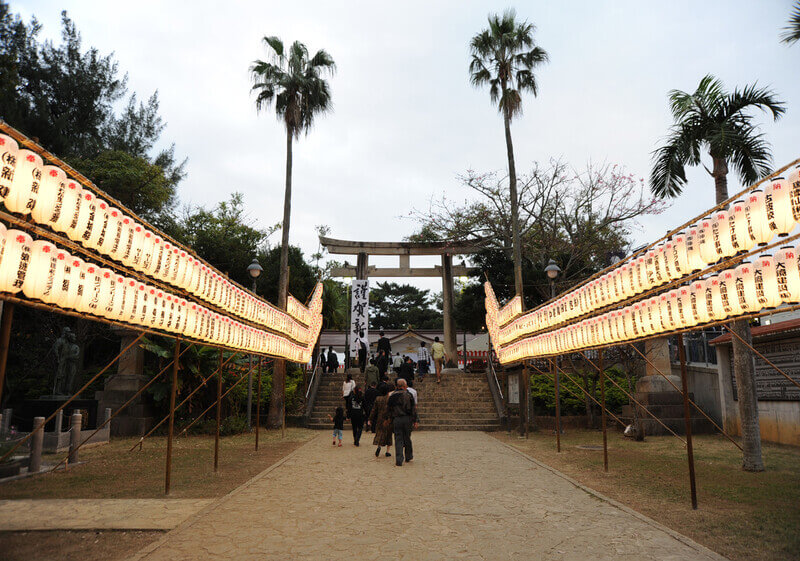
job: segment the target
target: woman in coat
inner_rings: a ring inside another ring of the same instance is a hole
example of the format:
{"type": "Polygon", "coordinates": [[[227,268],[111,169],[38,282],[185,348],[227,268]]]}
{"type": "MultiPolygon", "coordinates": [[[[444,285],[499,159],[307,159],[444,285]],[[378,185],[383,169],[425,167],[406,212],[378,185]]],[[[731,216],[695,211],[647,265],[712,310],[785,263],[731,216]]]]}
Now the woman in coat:
{"type": "Polygon", "coordinates": [[[393,430],[388,408],[388,387],[383,386],[379,391],[379,396],[375,402],[370,415],[369,424],[375,428],[375,436],[372,444],[377,446],[375,453],[376,458],[380,455],[381,447],[386,446],[385,456],[390,457],[389,447],[392,445],[392,436],[393,430]]]}

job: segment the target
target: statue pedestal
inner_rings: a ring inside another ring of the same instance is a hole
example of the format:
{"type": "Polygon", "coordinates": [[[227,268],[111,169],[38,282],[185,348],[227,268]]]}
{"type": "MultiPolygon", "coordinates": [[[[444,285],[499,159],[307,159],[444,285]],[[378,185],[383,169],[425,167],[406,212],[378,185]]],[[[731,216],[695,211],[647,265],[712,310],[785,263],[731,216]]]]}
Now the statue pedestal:
{"type": "MultiPolygon", "coordinates": [[[[144,350],[138,345],[134,345],[119,358],[117,373],[108,378],[105,382],[103,391],[96,392],[96,397],[99,402],[99,411],[110,407],[114,413],[150,380],[143,374],[144,366],[144,350]]],[[[115,436],[143,436],[155,423],[153,408],[146,393],[138,397],[111,421],[111,434],[115,436]]],[[[138,336],[137,332],[115,327],[113,331],[121,337],[120,348],[125,348],[138,336]]]]}

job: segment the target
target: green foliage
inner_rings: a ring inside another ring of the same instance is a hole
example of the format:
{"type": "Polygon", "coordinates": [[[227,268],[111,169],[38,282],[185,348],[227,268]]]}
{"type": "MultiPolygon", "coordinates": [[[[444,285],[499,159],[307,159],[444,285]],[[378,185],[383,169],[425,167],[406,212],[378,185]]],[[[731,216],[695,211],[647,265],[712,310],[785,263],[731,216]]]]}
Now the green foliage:
{"type": "Polygon", "coordinates": [[[706,75],[692,94],[675,89],[668,93],[674,123],[664,145],[653,152],[653,167],[650,179],[651,192],[660,198],[675,197],[681,193],[686,182],[685,165],[701,165],[701,153],[706,152],[715,162],[712,175],[727,176],[728,166],[733,168],[743,183],[752,183],[770,172],[771,153],[769,145],[753,123],[753,117],[748,110],[759,109],[771,113],[774,120],[778,120],[785,111],[785,104],[777,99],[773,91],[754,84],[735,89],[732,93],[726,92],[721,81],[710,75],[706,75]]]}
{"type": "Polygon", "coordinates": [[[794,6],[789,20],[781,36],[781,41],[787,44],[792,44],[800,40],[800,1],[797,1],[794,6]]]}
{"type": "Polygon", "coordinates": [[[343,283],[330,278],[323,281],[323,306],[322,310],[323,318],[323,329],[328,330],[345,330],[348,328],[347,323],[348,304],[347,295],[347,286],[343,283]]]}
{"type": "MultiPolygon", "coordinates": [[[[595,374],[587,376],[589,383],[587,388],[581,375],[568,372],[579,385],[567,378],[564,374],[560,374],[561,415],[582,415],[586,414],[584,394],[580,388],[586,389],[600,402],[600,391],[597,385],[598,376],[595,374]]],[[[534,373],[531,377],[531,395],[536,413],[544,415],[555,415],[555,390],[553,378],[546,374],[534,373]]],[[[621,413],[622,406],[628,404],[628,397],[611,382],[606,380],[606,402],[608,410],[616,414],[621,413]]],[[[626,375],[619,368],[615,367],[605,371],[606,378],[612,379],[623,388],[632,393],[633,389],[628,387],[628,381],[626,375]]],[[[593,408],[599,412],[599,406],[592,403],[593,408]]]]}
{"type": "MultiPolygon", "coordinates": [[[[290,245],[288,254],[289,276],[288,288],[290,294],[303,303],[311,293],[317,281],[313,267],[305,261],[302,249],[290,245]]],[[[278,292],[280,268],[280,259],[281,247],[262,250],[257,256],[264,270],[258,280],[258,293],[265,298],[272,302],[278,302],[278,292]]]]}
{"type": "Polygon", "coordinates": [[[382,327],[386,329],[402,329],[408,327],[419,329],[442,329],[442,314],[433,308],[433,300],[428,290],[424,290],[407,284],[399,284],[392,282],[379,282],[370,292],[370,328],[375,329],[382,327]]]}

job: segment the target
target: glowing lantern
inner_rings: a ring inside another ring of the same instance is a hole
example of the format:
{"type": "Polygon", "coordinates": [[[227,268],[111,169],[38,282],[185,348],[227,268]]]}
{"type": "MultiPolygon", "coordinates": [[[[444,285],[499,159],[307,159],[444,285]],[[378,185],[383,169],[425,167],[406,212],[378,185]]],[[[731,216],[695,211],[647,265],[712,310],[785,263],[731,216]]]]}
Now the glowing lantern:
{"type": "Polygon", "coordinates": [[[77,182],[69,178],[66,178],[66,188],[63,193],[63,199],[61,203],[61,208],[59,216],[50,226],[57,231],[66,233],[69,229],[77,226],[80,214],[83,190],[77,182]]]}
{"type": "Polygon", "coordinates": [[[42,174],[42,178],[36,203],[31,212],[32,217],[35,222],[53,227],[62,215],[64,197],[66,189],[67,181],[66,175],[63,170],[55,166],[43,166],[42,174]]]}
{"type": "Polygon", "coordinates": [[[718,276],[714,275],[706,279],[707,285],[707,305],[710,311],[711,319],[716,320],[723,320],[728,316],[723,305],[720,289],[720,280],[718,276]]]}
{"type": "Polygon", "coordinates": [[[139,283],[135,280],[130,278],[125,278],[123,282],[125,286],[125,294],[124,303],[121,310],[120,316],[120,320],[129,323],[136,323],[136,314],[139,304],[140,292],[138,288],[139,283]]]}
{"type": "Polygon", "coordinates": [[[671,242],[668,240],[661,243],[656,247],[656,258],[657,270],[660,274],[661,278],[663,282],[668,282],[674,278],[670,273],[669,264],[670,259],[669,255],[671,252],[671,242]]]}
{"type": "Polygon", "coordinates": [[[796,222],[800,222],[800,163],[788,174],[787,181],[790,191],[790,202],[792,210],[792,214],[793,218],[796,222]]]}
{"type": "Polygon", "coordinates": [[[88,239],[84,237],[81,241],[82,245],[100,252],[100,246],[105,239],[107,234],[110,216],[108,203],[97,197],[94,202],[95,211],[94,214],[94,220],[88,239]]]}
{"type": "Polygon", "coordinates": [[[47,301],[51,301],[51,298],[57,265],[55,245],[47,241],[37,240],[32,243],[26,275],[22,288],[23,293],[29,298],[44,300],[43,296],[47,295],[47,301]]]}
{"type": "Polygon", "coordinates": [[[700,248],[701,235],[699,226],[695,224],[690,226],[686,233],[686,239],[687,261],[689,270],[692,272],[706,268],[706,262],[702,259],[700,248]]]}
{"type": "Polygon", "coordinates": [[[713,222],[712,218],[708,217],[700,221],[698,226],[700,249],[700,256],[704,264],[707,265],[714,263],[720,258],[721,254],[718,252],[714,242],[712,227],[713,222]]]}
{"type": "Polygon", "coordinates": [[[776,177],[770,181],[765,190],[765,204],[768,223],[771,230],[781,236],[785,236],[795,227],[795,220],[793,216],[791,200],[791,188],[789,182],[783,177],[776,177]]]}
{"type": "Polygon", "coordinates": [[[56,249],[55,254],[56,267],[51,291],[42,297],[43,301],[53,304],[61,308],[65,308],[72,307],[70,299],[71,269],[71,263],[72,257],[69,253],[62,249],[56,249]]]}
{"type": "Polygon", "coordinates": [[[698,322],[696,315],[696,306],[693,301],[693,294],[691,286],[685,285],[678,288],[678,301],[679,317],[680,315],[684,327],[690,327],[696,325],[698,322]]]}
{"type": "Polygon", "coordinates": [[[98,243],[98,250],[105,255],[112,256],[119,247],[122,233],[122,213],[117,208],[109,207],[107,210],[108,220],[105,234],[98,243]]]}
{"type": "Polygon", "coordinates": [[[735,269],[727,269],[719,272],[720,294],[722,300],[723,306],[727,316],[737,316],[742,314],[744,302],[740,297],[737,287],[737,275],[735,269]]]}
{"type": "Polygon", "coordinates": [[[737,284],[737,290],[743,311],[750,312],[754,312],[759,310],[761,306],[756,288],[755,267],[753,263],[749,262],[743,262],[735,268],[737,284]]]}
{"type": "Polygon", "coordinates": [[[152,244],[153,243],[150,262],[145,267],[144,272],[152,276],[157,276],[161,269],[164,250],[164,244],[162,239],[159,235],[152,234],[153,238],[152,244]]]}
{"type": "Polygon", "coordinates": [[[127,266],[138,270],[140,267],[145,239],[145,228],[139,223],[126,217],[131,222],[125,225],[130,228],[130,239],[127,247],[122,257],[122,262],[127,266]]]}
{"type": "Polygon", "coordinates": [[[697,324],[707,323],[712,319],[711,310],[709,306],[710,300],[710,288],[707,294],[707,284],[706,280],[699,279],[691,282],[691,295],[692,311],[697,324]]]}
{"type": "Polygon", "coordinates": [[[18,150],[17,163],[12,182],[4,201],[6,207],[12,212],[23,214],[28,214],[32,211],[36,204],[42,178],[43,162],[39,155],[29,150],[18,150]]]}
{"type": "Polygon", "coordinates": [[[758,245],[766,245],[772,238],[774,233],[770,228],[767,218],[764,191],[757,189],[752,191],[748,194],[745,208],[748,225],[748,232],[758,245]]]}
{"type": "Polygon", "coordinates": [[[800,302],[800,268],[798,265],[798,256],[796,248],[792,246],[784,246],[775,253],[776,269],[779,291],[782,301],[788,303],[793,303],[800,302]]]}
{"type": "Polygon", "coordinates": [[[780,294],[775,260],[770,254],[763,254],[756,259],[755,263],[756,269],[755,273],[756,289],[759,300],[763,308],[774,308],[778,306],[783,302],[780,294]]]}
{"type": "Polygon", "coordinates": [[[117,287],[116,276],[113,270],[106,268],[100,268],[100,287],[99,300],[96,314],[109,319],[115,317],[114,311],[117,298],[117,287]]]}
{"type": "Polygon", "coordinates": [[[733,246],[732,239],[732,235],[728,212],[724,210],[718,210],[714,215],[712,225],[712,236],[717,253],[723,257],[728,257],[735,254],[736,250],[733,246]]]}
{"type": "Polygon", "coordinates": [[[677,276],[680,277],[691,273],[688,260],[688,255],[686,239],[686,233],[682,231],[674,235],[672,242],[672,266],[677,273],[677,276]]]}
{"type": "Polygon", "coordinates": [[[672,308],[672,303],[669,296],[669,292],[659,294],[660,310],[660,316],[663,329],[667,331],[674,329],[676,327],[674,314],[672,308]]]}
{"type": "Polygon", "coordinates": [[[664,243],[664,251],[665,269],[669,280],[673,280],[679,278],[681,275],[676,265],[674,258],[674,241],[670,238],[664,243]]]}
{"type": "Polygon", "coordinates": [[[100,304],[101,286],[102,288],[100,268],[92,263],[84,263],[82,271],[82,294],[80,300],[76,303],[76,307],[79,311],[96,315],[100,315],[98,311],[100,304]]]}
{"type": "Polygon", "coordinates": [[[19,156],[19,150],[17,142],[12,138],[4,134],[0,134],[0,172],[0,201],[4,200],[8,194],[14,178],[19,156]]]}
{"type": "Polygon", "coordinates": [[[89,240],[94,224],[96,211],[94,194],[86,190],[81,190],[78,206],[77,217],[71,222],[66,231],[67,236],[74,241],[84,244],[89,240]]]}
{"type": "Polygon", "coordinates": [[[121,214],[119,221],[119,235],[111,249],[110,257],[115,260],[122,263],[129,262],[132,251],[134,238],[134,221],[129,217],[121,214]]]}
{"type": "Polygon", "coordinates": [[[77,308],[83,295],[85,275],[84,270],[85,262],[79,258],[74,256],[68,256],[68,265],[69,271],[65,266],[65,277],[68,283],[66,299],[63,303],[62,307],[69,308],[77,308]]]}
{"type": "Polygon", "coordinates": [[[755,245],[755,241],[750,235],[746,211],[746,204],[744,200],[738,200],[732,203],[729,213],[729,222],[731,230],[731,240],[733,248],[738,252],[745,252],[750,250],[755,245]]]}
{"type": "Polygon", "coordinates": [[[30,263],[33,240],[29,235],[21,231],[12,229],[6,230],[4,226],[2,233],[5,235],[0,265],[0,291],[10,293],[17,293],[22,289],[30,263]]]}
{"type": "Polygon", "coordinates": [[[660,284],[660,280],[657,276],[656,271],[656,253],[655,248],[652,248],[645,253],[645,278],[643,285],[644,290],[648,290],[660,284]]]}
{"type": "Polygon", "coordinates": [[[647,316],[647,305],[644,301],[633,304],[633,317],[635,330],[639,336],[648,334],[649,326],[649,322],[647,316]]]}
{"type": "Polygon", "coordinates": [[[134,268],[143,272],[148,272],[152,266],[154,253],[156,249],[155,241],[156,237],[150,230],[143,229],[142,248],[140,256],[134,256],[134,260],[133,264],[134,268]]]}
{"type": "Polygon", "coordinates": [[[634,289],[633,288],[631,270],[632,266],[630,262],[626,262],[621,265],[619,270],[620,286],[620,293],[623,298],[629,298],[635,295],[634,289]]]}
{"type": "Polygon", "coordinates": [[[163,246],[161,268],[153,273],[160,279],[168,282],[172,272],[173,258],[173,246],[169,241],[163,240],[163,246]]]}

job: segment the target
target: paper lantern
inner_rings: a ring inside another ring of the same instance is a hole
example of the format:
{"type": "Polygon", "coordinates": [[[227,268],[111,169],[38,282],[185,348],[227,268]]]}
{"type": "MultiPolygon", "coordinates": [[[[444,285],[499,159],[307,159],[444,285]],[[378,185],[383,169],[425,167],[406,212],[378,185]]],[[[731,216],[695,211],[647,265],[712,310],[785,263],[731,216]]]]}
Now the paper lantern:
{"type": "Polygon", "coordinates": [[[719,272],[720,294],[724,310],[728,317],[741,315],[744,310],[744,302],[740,297],[740,292],[737,288],[737,274],[735,269],[727,269],[719,272]]]}
{"type": "Polygon", "coordinates": [[[19,156],[19,150],[17,142],[9,136],[0,133],[0,201],[4,200],[9,192],[14,178],[19,156]]]}
{"type": "Polygon", "coordinates": [[[713,236],[713,221],[711,217],[707,217],[700,221],[698,225],[698,236],[700,247],[700,257],[705,265],[709,265],[718,261],[721,256],[716,247],[713,236]]]}
{"type": "Polygon", "coordinates": [[[771,254],[761,254],[755,261],[755,272],[756,290],[760,304],[767,309],[774,308],[778,306],[783,302],[779,290],[779,285],[777,276],[776,261],[771,254]]]}
{"type": "Polygon", "coordinates": [[[94,315],[100,315],[98,311],[100,304],[100,298],[102,286],[101,279],[100,267],[92,263],[84,263],[82,271],[82,294],[80,299],[76,304],[76,309],[85,313],[90,313],[94,315]]]}
{"type": "Polygon", "coordinates": [[[32,217],[35,222],[52,227],[58,220],[61,216],[67,181],[66,175],[63,170],[55,166],[48,165],[43,167],[42,172],[42,177],[37,198],[36,203],[31,212],[32,217]]]}
{"type": "Polygon", "coordinates": [[[614,341],[621,341],[626,339],[626,335],[624,317],[623,313],[620,309],[616,311],[612,312],[612,332],[614,335],[614,341]]]}
{"type": "Polygon", "coordinates": [[[672,266],[678,275],[677,278],[691,273],[688,260],[688,255],[686,239],[686,233],[682,231],[674,235],[672,242],[672,254],[671,258],[672,262],[672,266]]]}
{"type": "Polygon", "coordinates": [[[4,240],[2,258],[0,262],[0,291],[14,294],[21,290],[25,281],[31,259],[31,253],[33,241],[29,235],[19,230],[4,228],[4,240]]]}
{"type": "Polygon", "coordinates": [[[75,256],[69,256],[68,261],[68,266],[69,270],[65,269],[65,277],[68,282],[66,299],[61,306],[65,308],[78,308],[80,302],[82,298],[84,289],[85,274],[84,272],[85,262],[81,259],[75,256]]]}
{"type": "Polygon", "coordinates": [[[795,222],[800,222],[800,163],[788,173],[787,180],[790,191],[790,202],[792,210],[792,215],[795,222]]]}
{"type": "Polygon", "coordinates": [[[710,305],[711,299],[710,287],[708,285],[706,280],[698,279],[691,282],[691,299],[692,311],[697,324],[702,324],[711,321],[712,317],[710,305]]]}
{"type": "Polygon", "coordinates": [[[707,305],[709,309],[712,320],[723,320],[728,316],[723,305],[720,288],[720,279],[716,274],[706,279],[707,285],[707,305]]]}
{"type": "Polygon", "coordinates": [[[795,303],[800,302],[800,268],[798,265],[798,256],[796,248],[792,246],[783,246],[775,254],[776,269],[779,291],[782,301],[786,303],[795,303]]]}
{"type": "Polygon", "coordinates": [[[647,312],[647,305],[646,301],[633,303],[633,316],[636,330],[639,335],[647,335],[650,331],[650,327],[647,312]]]}
{"type": "Polygon", "coordinates": [[[162,269],[162,265],[165,249],[164,243],[162,238],[156,234],[152,234],[153,238],[153,243],[150,262],[144,271],[148,275],[160,278],[160,273],[162,269]]]}
{"type": "Polygon", "coordinates": [[[168,282],[172,273],[173,257],[173,246],[168,240],[162,240],[163,245],[161,267],[154,272],[155,276],[163,280],[168,282]]]}
{"type": "Polygon", "coordinates": [[[107,319],[111,319],[115,318],[119,311],[115,315],[115,309],[118,298],[116,276],[113,270],[106,268],[101,268],[99,272],[100,282],[100,287],[99,300],[96,313],[101,316],[107,319]]]}
{"type": "Polygon", "coordinates": [[[96,213],[95,198],[93,194],[87,190],[81,190],[79,194],[79,201],[78,205],[77,218],[72,221],[65,232],[70,239],[84,245],[88,242],[94,227],[95,217],[96,213]]]}
{"type": "Polygon", "coordinates": [[[9,190],[4,202],[6,207],[12,212],[23,214],[28,214],[32,211],[36,204],[41,184],[43,167],[42,158],[37,154],[29,150],[23,149],[18,151],[17,164],[9,190]]]}
{"type": "Polygon", "coordinates": [[[51,296],[57,263],[55,255],[56,253],[56,247],[52,243],[42,240],[32,241],[27,269],[22,289],[23,293],[29,298],[41,300],[43,295],[51,296]]]}
{"type": "Polygon", "coordinates": [[[107,212],[107,224],[105,233],[98,242],[98,251],[107,256],[112,256],[116,248],[118,250],[122,232],[122,214],[119,209],[112,207],[108,207],[107,212]]]}
{"type": "Polygon", "coordinates": [[[52,289],[47,293],[42,296],[42,300],[48,303],[53,304],[61,308],[72,308],[72,300],[70,300],[71,268],[71,263],[72,257],[67,251],[57,248],[55,252],[55,273],[53,279],[52,289]]]}
{"type": "Polygon", "coordinates": [[[88,239],[83,237],[81,242],[84,246],[100,252],[100,247],[106,238],[108,230],[110,216],[109,213],[109,206],[107,202],[96,197],[94,203],[95,210],[94,215],[94,219],[88,239]]]}
{"type": "Polygon", "coordinates": [[[768,223],[771,230],[781,236],[786,236],[794,227],[796,222],[793,216],[791,200],[791,186],[785,177],[776,177],[769,182],[765,189],[765,204],[768,223]]]}
{"type": "Polygon", "coordinates": [[[138,288],[139,283],[134,279],[125,277],[123,280],[124,286],[124,302],[121,310],[119,319],[127,323],[137,323],[136,318],[136,313],[138,309],[140,296],[140,292],[138,288]]]}
{"type": "Polygon", "coordinates": [[[67,177],[66,180],[66,187],[63,193],[60,212],[57,218],[51,223],[51,227],[56,231],[66,233],[69,229],[77,226],[80,214],[83,190],[77,182],[67,177]]]}
{"type": "Polygon", "coordinates": [[[134,230],[135,222],[129,217],[121,213],[119,221],[119,235],[112,247],[109,256],[116,261],[124,264],[129,262],[133,247],[134,235],[134,230]]]}
{"type": "Polygon", "coordinates": [[[698,323],[692,289],[690,285],[685,285],[677,288],[678,296],[678,304],[679,316],[681,319],[684,327],[692,327],[698,323]]]}
{"type": "Polygon", "coordinates": [[[645,254],[645,276],[643,284],[643,289],[648,290],[660,284],[656,275],[656,253],[655,248],[650,248],[645,254]]]}
{"type": "Polygon", "coordinates": [[[686,233],[686,239],[687,261],[688,267],[691,272],[704,269],[707,266],[701,255],[700,247],[701,237],[699,225],[695,224],[690,226],[686,233]]]}
{"type": "Polygon", "coordinates": [[[755,267],[753,263],[746,261],[738,265],[735,269],[737,281],[737,289],[743,312],[755,312],[759,310],[761,306],[756,288],[755,267]]]}
{"type": "Polygon", "coordinates": [[[675,318],[672,307],[672,303],[670,299],[669,292],[659,294],[660,310],[660,316],[663,329],[669,331],[676,328],[675,318]]]}
{"type": "Polygon", "coordinates": [[[733,256],[737,252],[732,243],[732,233],[729,218],[729,213],[724,210],[719,210],[714,213],[712,224],[712,236],[716,251],[720,256],[725,257],[733,256]]]}
{"type": "Polygon", "coordinates": [[[770,228],[767,218],[764,192],[760,189],[755,189],[749,193],[747,197],[745,210],[748,223],[748,232],[755,242],[759,245],[766,245],[772,238],[774,233],[770,228]]]}
{"type": "Polygon", "coordinates": [[[750,250],[755,245],[755,241],[750,235],[746,211],[746,204],[744,200],[738,200],[731,204],[729,215],[729,220],[731,232],[731,240],[733,248],[738,252],[745,252],[750,250]]]}
{"type": "Polygon", "coordinates": [[[667,282],[671,279],[668,269],[667,242],[661,242],[656,247],[656,276],[660,284],[667,282]]]}

